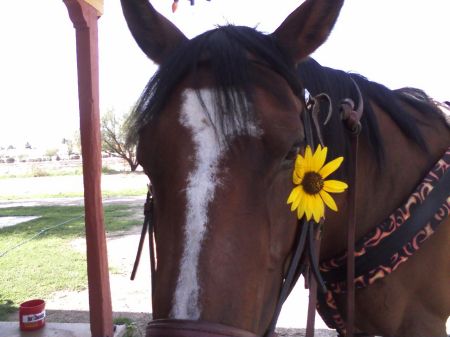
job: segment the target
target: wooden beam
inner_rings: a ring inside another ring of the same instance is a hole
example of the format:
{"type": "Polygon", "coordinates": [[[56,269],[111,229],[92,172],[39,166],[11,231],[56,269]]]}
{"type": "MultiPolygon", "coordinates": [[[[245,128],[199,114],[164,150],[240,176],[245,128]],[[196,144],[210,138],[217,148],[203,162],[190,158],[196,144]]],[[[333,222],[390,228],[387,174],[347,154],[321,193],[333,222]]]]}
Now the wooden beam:
{"type": "Polygon", "coordinates": [[[93,337],[113,337],[112,311],[105,231],[103,217],[103,211],[101,191],[101,144],[99,106],[98,41],[98,11],[83,0],[63,0],[68,9],[69,15],[74,25],[76,32],[80,121],[80,130],[82,151],[85,211],[86,240],[87,246],[87,262],[91,332],[93,337]]]}
{"type": "Polygon", "coordinates": [[[85,0],[85,2],[89,4],[95,8],[96,9],[99,16],[103,14],[104,7],[103,2],[103,0],[85,0]]]}

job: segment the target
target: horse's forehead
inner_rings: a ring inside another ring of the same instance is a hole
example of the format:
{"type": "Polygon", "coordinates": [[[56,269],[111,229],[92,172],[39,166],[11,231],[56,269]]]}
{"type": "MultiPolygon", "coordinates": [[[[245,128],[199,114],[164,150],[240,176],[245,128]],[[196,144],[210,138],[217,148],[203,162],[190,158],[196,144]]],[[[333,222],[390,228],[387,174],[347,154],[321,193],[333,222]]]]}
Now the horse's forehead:
{"type": "MultiPolygon", "coordinates": [[[[208,138],[213,139],[221,145],[225,145],[226,140],[232,138],[237,137],[244,134],[249,136],[258,137],[262,136],[263,132],[257,119],[239,122],[239,118],[246,113],[247,106],[251,103],[245,100],[242,104],[236,104],[231,108],[240,111],[225,111],[217,111],[218,105],[222,104],[225,100],[223,94],[219,93],[213,88],[194,89],[188,88],[182,91],[181,96],[181,106],[179,118],[180,123],[185,127],[191,130],[194,135],[201,134],[208,138]]],[[[232,100],[239,101],[237,93],[231,95],[232,100]]]]}

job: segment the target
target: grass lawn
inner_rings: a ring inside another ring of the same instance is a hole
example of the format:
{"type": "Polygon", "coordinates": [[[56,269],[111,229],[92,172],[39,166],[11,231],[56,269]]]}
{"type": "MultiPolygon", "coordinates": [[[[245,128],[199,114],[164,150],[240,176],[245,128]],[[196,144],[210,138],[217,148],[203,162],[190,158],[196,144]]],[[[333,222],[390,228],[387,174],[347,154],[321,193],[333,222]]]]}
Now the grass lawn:
{"type": "MultiPolygon", "coordinates": [[[[84,192],[69,192],[47,193],[30,193],[25,195],[23,194],[0,194],[0,201],[12,201],[32,199],[62,198],[84,197],[84,192]]],[[[148,190],[148,189],[144,184],[141,188],[133,188],[117,190],[118,191],[104,190],[102,192],[102,197],[105,198],[117,197],[130,196],[145,196],[148,190]]]]}
{"type": "MultiPolygon", "coordinates": [[[[55,291],[62,290],[80,290],[86,288],[87,284],[86,265],[86,255],[72,248],[71,241],[77,238],[84,237],[84,212],[83,207],[73,206],[48,206],[44,207],[20,207],[0,209],[0,216],[40,216],[40,218],[14,226],[0,229],[0,321],[9,313],[15,311],[22,301],[34,298],[45,298],[55,291]]],[[[135,211],[127,205],[109,205],[104,208],[107,232],[125,230],[141,222],[130,215],[135,211]]]]}

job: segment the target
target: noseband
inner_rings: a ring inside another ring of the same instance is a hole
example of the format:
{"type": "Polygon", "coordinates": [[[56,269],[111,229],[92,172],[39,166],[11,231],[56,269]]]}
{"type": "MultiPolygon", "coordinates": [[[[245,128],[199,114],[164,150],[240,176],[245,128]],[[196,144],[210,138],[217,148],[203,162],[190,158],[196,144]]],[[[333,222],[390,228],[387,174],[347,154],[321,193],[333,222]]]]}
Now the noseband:
{"type": "MultiPolygon", "coordinates": [[[[306,333],[306,337],[313,337],[317,290],[326,292],[326,287],[319,272],[318,261],[322,223],[318,224],[313,221],[307,221],[303,219],[298,222],[298,235],[287,273],[284,280],[272,320],[266,332],[262,337],[276,337],[275,328],[283,305],[300,276],[305,275],[306,283],[310,290],[310,299],[308,309],[308,319],[306,333]]],[[[202,321],[167,319],[152,320],[148,325],[146,331],[146,337],[261,337],[251,332],[225,325],[202,321]]],[[[363,109],[363,99],[358,85],[353,81],[359,95],[359,101],[356,110],[353,100],[348,98],[343,100],[341,104],[341,119],[353,135],[352,148],[354,158],[350,176],[352,183],[349,202],[351,211],[348,228],[348,255],[347,266],[349,279],[353,279],[354,271],[354,244],[355,222],[354,215],[355,205],[356,173],[358,142],[358,135],[361,130],[361,120],[363,109]]],[[[152,298],[155,287],[154,282],[156,269],[154,227],[153,222],[153,194],[149,186],[144,212],[145,216],[137,253],[131,277],[134,281],[147,231],[149,235],[152,291],[152,298]]],[[[322,93],[306,100],[306,111],[301,116],[305,129],[306,143],[314,149],[316,144],[313,138],[317,138],[319,143],[323,145],[318,118],[320,100],[324,97],[329,100],[330,108],[325,123],[329,120],[331,112],[331,101],[327,94],[322,93]]],[[[354,282],[347,282],[348,284],[347,336],[353,337],[354,282]]]]}

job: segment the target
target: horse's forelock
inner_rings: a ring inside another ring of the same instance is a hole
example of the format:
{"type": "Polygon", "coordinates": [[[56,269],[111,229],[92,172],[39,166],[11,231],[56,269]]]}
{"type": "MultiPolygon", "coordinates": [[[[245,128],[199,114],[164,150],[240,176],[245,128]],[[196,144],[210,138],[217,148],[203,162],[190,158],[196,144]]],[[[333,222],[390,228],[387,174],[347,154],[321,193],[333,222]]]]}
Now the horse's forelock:
{"type": "Polygon", "coordinates": [[[295,74],[293,63],[289,61],[271,36],[263,34],[251,28],[228,25],[212,30],[199,36],[182,45],[164,62],[145,88],[132,114],[128,140],[132,142],[137,142],[139,134],[143,127],[152,120],[157,118],[181,81],[189,75],[192,79],[191,87],[199,89],[202,85],[199,74],[206,67],[214,88],[214,98],[211,106],[218,112],[217,123],[218,130],[223,134],[243,129],[249,131],[247,127],[255,121],[255,115],[252,108],[254,99],[252,90],[259,77],[252,76],[251,69],[255,67],[252,59],[257,59],[284,78],[296,94],[300,92],[301,88],[295,74]]]}

